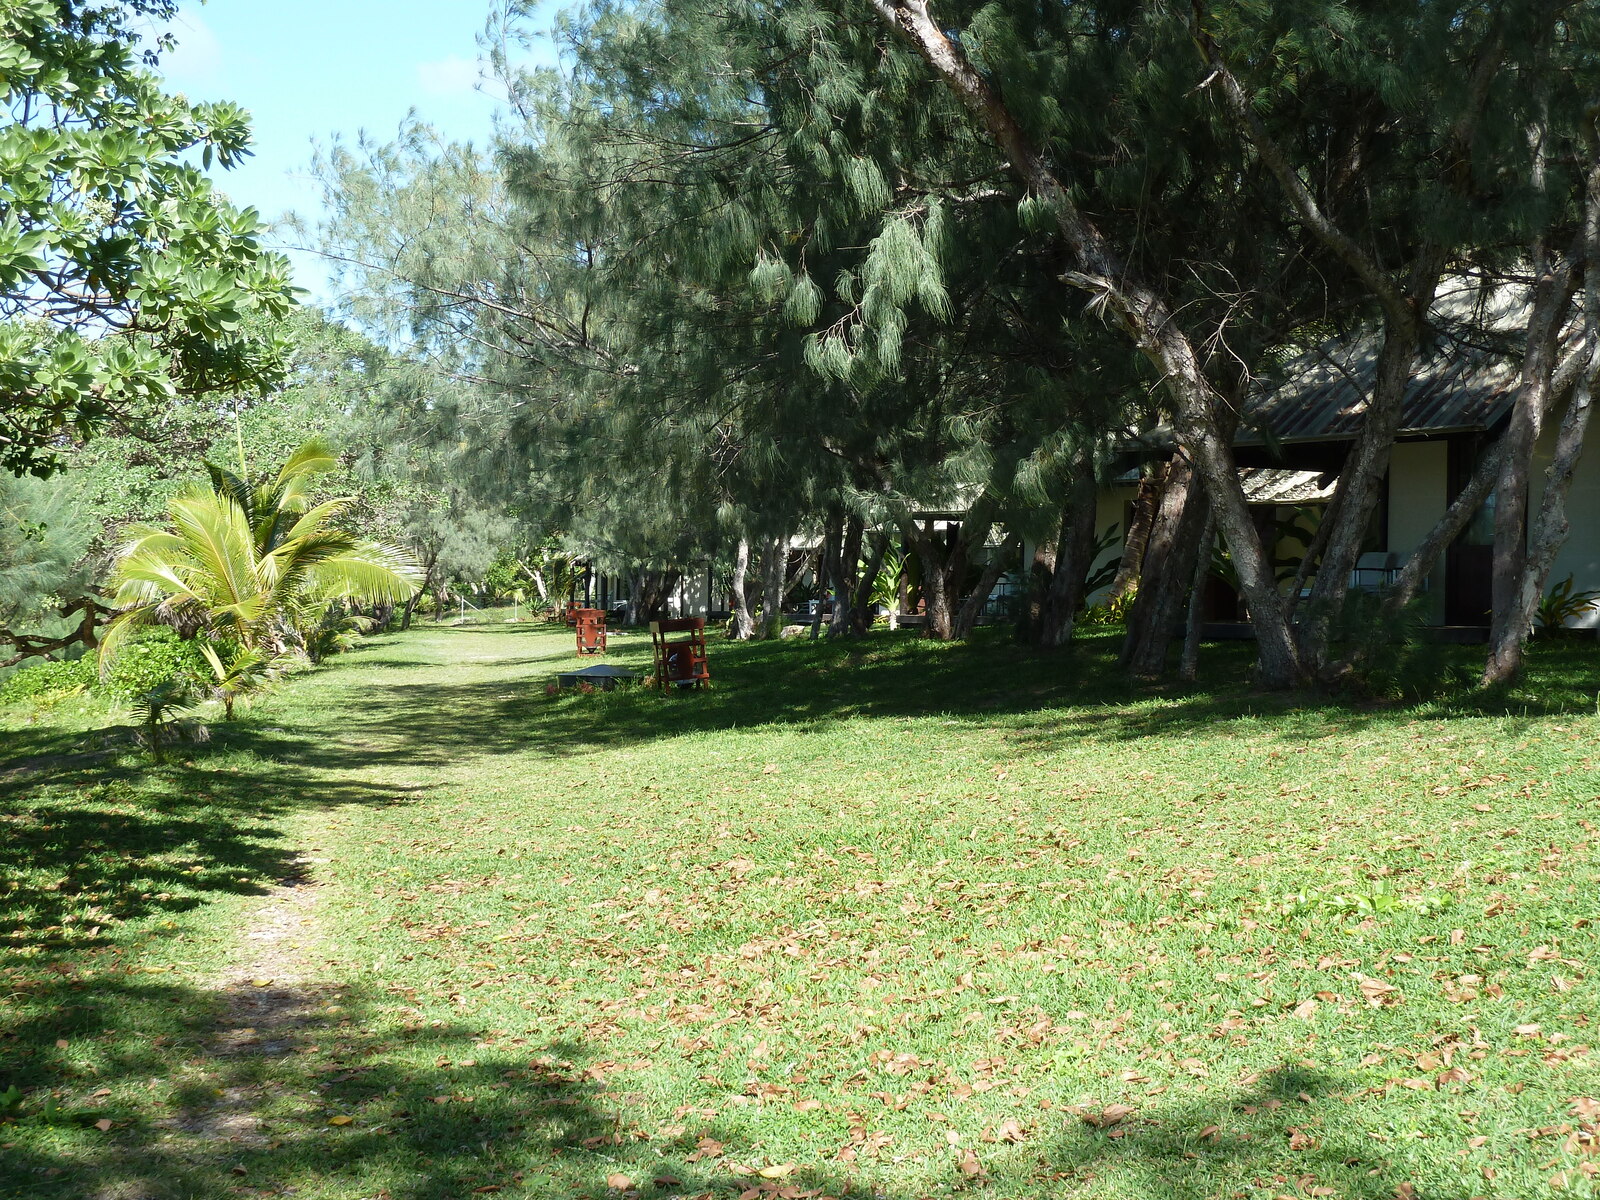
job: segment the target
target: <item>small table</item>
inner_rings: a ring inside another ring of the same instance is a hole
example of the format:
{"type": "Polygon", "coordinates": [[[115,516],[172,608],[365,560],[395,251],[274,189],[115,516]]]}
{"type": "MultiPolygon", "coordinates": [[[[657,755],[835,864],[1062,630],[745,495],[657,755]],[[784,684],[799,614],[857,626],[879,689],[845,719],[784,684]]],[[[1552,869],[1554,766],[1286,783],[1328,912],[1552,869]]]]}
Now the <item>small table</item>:
{"type": "Polygon", "coordinates": [[[581,683],[585,682],[603,690],[612,690],[619,682],[639,679],[638,673],[620,667],[608,664],[596,664],[557,674],[558,686],[564,688],[576,687],[581,683]]]}

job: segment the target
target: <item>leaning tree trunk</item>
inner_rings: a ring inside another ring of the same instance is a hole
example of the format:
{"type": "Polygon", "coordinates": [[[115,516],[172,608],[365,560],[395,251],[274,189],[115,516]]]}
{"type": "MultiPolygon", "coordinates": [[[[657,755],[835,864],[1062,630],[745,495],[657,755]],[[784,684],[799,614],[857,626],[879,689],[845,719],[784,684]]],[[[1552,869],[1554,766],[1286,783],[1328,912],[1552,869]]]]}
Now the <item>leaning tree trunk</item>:
{"type": "Polygon", "coordinates": [[[1557,265],[1543,272],[1536,287],[1520,386],[1503,438],[1503,458],[1495,489],[1496,507],[1493,539],[1490,649],[1483,679],[1486,684],[1511,678],[1520,666],[1521,648],[1532,613],[1523,614],[1522,594],[1529,578],[1528,519],[1533,456],[1550,400],[1558,353],[1558,339],[1569,311],[1577,277],[1571,257],[1564,257],[1557,265]]]}
{"type": "Polygon", "coordinates": [[[970,637],[993,589],[1000,577],[1008,568],[1013,556],[1020,552],[1021,540],[1018,534],[1009,534],[1000,547],[995,548],[988,559],[973,591],[964,599],[956,613],[952,625],[952,637],[963,640],[970,637]]]}
{"type": "Polygon", "coordinates": [[[730,590],[733,612],[733,635],[736,640],[747,640],[754,635],[754,625],[751,614],[747,589],[747,580],[749,569],[750,547],[747,539],[741,537],[737,545],[730,590]]]}
{"type": "Polygon", "coordinates": [[[878,575],[882,568],[882,563],[890,544],[889,534],[879,532],[872,537],[870,551],[862,572],[857,581],[851,608],[851,621],[854,632],[860,636],[869,632],[873,622],[872,597],[878,575]]]}
{"type": "Polygon", "coordinates": [[[1061,527],[1054,555],[1054,569],[1041,599],[1037,630],[1037,642],[1041,647],[1052,648],[1066,644],[1071,639],[1077,611],[1084,599],[1084,586],[1091,567],[1095,547],[1096,487],[1091,465],[1085,455],[1074,462],[1072,487],[1063,513],[1061,527]]]}
{"type": "Polygon", "coordinates": [[[1482,681],[1485,686],[1511,681],[1520,672],[1526,643],[1552,566],[1570,530],[1565,503],[1581,452],[1592,405],[1592,394],[1596,381],[1592,375],[1584,377],[1571,401],[1559,431],[1531,547],[1499,641],[1492,641],[1482,681]]]}
{"type": "Polygon", "coordinates": [[[1184,682],[1193,682],[1197,679],[1199,650],[1205,587],[1209,575],[1212,550],[1216,534],[1216,522],[1208,508],[1200,537],[1192,579],[1186,617],[1185,634],[1177,677],[1184,682]]]}
{"type": "MultiPolygon", "coordinates": [[[[1508,563],[1502,580],[1502,530],[1497,509],[1494,605],[1488,657],[1482,679],[1484,687],[1512,680],[1520,672],[1524,648],[1549,572],[1570,528],[1564,505],[1582,448],[1595,386],[1600,380],[1600,138],[1591,130],[1587,145],[1592,159],[1587,179],[1583,228],[1585,329],[1589,358],[1559,429],[1531,550],[1521,534],[1510,557],[1518,568],[1513,578],[1508,563]]],[[[1554,350],[1569,305],[1562,301],[1544,334],[1551,354],[1542,366],[1546,380],[1554,374],[1554,350]]],[[[1517,482],[1518,443],[1510,445],[1500,479],[1501,489],[1517,482]]],[[[1519,495],[1526,502],[1526,474],[1523,470],[1519,495]]]]}
{"type": "Polygon", "coordinates": [[[1135,498],[1129,526],[1125,534],[1123,554],[1116,574],[1107,591],[1110,599],[1120,599],[1140,584],[1144,559],[1165,484],[1168,464],[1159,462],[1146,465],[1142,471],[1135,498]]]}
{"type": "Polygon", "coordinates": [[[1149,535],[1139,585],[1129,616],[1121,658],[1122,665],[1136,678],[1155,679],[1164,674],[1176,623],[1193,574],[1199,534],[1206,508],[1203,483],[1188,463],[1175,458],[1166,473],[1166,482],[1149,535]]]}
{"type": "Polygon", "coordinates": [[[1221,532],[1228,540],[1257,633],[1257,682],[1266,688],[1287,688],[1303,682],[1304,670],[1265,549],[1250,517],[1228,436],[1218,426],[1226,405],[1204,374],[1200,353],[1167,300],[1128,268],[1105,235],[1080,209],[1072,191],[1036,148],[994,85],[972,65],[961,45],[932,17],[925,0],[868,0],[890,27],[905,35],[973,117],[992,136],[1022,184],[1045,203],[1067,248],[1072,268],[1062,276],[1067,285],[1089,292],[1157,371],[1164,384],[1177,441],[1206,480],[1221,532]]]}

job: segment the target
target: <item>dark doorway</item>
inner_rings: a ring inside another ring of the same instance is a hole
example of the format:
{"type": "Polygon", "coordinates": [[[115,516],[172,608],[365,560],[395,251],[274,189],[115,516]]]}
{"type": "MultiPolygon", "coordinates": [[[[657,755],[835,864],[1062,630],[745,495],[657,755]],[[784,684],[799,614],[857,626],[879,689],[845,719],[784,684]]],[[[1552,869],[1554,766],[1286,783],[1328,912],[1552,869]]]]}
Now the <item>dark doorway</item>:
{"type": "MultiPolygon", "coordinates": [[[[1497,498],[1491,493],[1447,550],[1445,562],[1445,624],[1450,625],[1485,626],[1489,624],[1492,605],[1493,536],[1497,498]]],[[[1453,500],[1466,485],[1491,441],[1483,434],[1450,439],[1448,456],[1449,496],[1453,500]]]]}

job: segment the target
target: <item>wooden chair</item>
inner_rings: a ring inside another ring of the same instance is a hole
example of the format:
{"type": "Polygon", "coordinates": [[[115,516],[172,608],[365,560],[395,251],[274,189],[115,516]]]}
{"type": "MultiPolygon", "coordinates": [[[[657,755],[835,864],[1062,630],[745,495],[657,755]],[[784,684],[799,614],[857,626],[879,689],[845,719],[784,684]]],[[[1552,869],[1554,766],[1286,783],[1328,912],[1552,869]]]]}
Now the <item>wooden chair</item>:
{"type": "Polygon", "coordinates": [[[573,611],[577,650],[578,655],[593,654],[604,654],[607,648],[607,634],[604,609],[578,608],[573,611]]]}
{"type": "Polygon", "coordinates": [[[709,683],[704,618],[680,618],[652,621],[650,627],[655,660],[654,677],[657,687],[700,687],[709,683]]]}

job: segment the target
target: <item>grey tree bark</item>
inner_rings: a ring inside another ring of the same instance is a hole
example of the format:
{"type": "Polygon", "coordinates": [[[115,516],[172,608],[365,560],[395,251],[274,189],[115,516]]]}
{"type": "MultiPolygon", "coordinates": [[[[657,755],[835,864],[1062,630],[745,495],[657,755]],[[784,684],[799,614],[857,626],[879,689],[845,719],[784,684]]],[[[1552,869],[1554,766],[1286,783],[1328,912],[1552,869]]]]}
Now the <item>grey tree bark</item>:
{"type": "Polygon", "coordinates": [[[1210,574],[1212,553],[1216,532],[1215,521],[1208,508],[1200,536],[1189,595],[1184,638],[1177,678],[1185,682],[1194,682],[1198,676],[1198,664],[1205,586],[1210,574]]]}
{"type": "Polygon", "coordinates": [[[749,572],[750,549],[748,540],[741,536],[737,545],[731,581],[731,595],[733,610],[733,635],[736,640],[747,640],[754,635],[754,627],[746,585],[749,572]]]}
{"type": "Polygon", "coordinates": [[[1090,569],[1095,541],[1095,478],[1086,454],[1074,463],[1073,477],[1063,515],[1054,555],[1054,568],[1041,600],[1036,641],[1041,647],[1052,648],[1066,644],[1072,638],[1075,616],[1084,598],[1084,586],[1090,569]]]}
{"type": "Polygon", "coordinates": [[[764,543],[762,555],[763,587],[759,636],[768,639],[777,637],[781,631],[786,562],[786,543],[784,539],[772,538],[764,543]]]}

